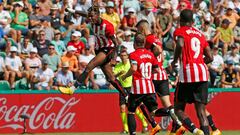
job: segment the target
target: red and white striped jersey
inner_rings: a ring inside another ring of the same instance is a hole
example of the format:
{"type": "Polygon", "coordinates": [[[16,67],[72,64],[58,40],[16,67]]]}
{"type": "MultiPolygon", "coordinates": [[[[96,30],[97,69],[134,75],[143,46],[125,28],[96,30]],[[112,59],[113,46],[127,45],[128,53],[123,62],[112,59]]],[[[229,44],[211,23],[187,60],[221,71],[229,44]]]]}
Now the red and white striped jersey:
{"type": "Polygon", "coordinates": [[[100,25],[94,24],[91,25],[93,34],[94,34],[95,38],[95,50],[99,50],[100,48],[107,47],[114,47],[114,46],[111,39],[109,38],[115,34],[114,30],[114,26],[108,21],[104,19],[102,19],[102,23],[100,25]]]}
{"type": "Polygon", "coordinates": [[[136,50],[130,54],[130,59],[132,64],[137,64],[137,71],[133,73],[133,82],[131,92],[134,94],[142,94],[155,93],[154,84],[153,86],[152,79],[152,68],[154,67],[158,67],[156,58],[154,57],[153,53],[144,48],[142,48],[136,50]]]}
{"type": "Polygon", "coordinates": [[[205,63],[203,58],[204,48],[208,46],[208,44],[206,40],[204,35],[198,30],[192,27],[183,26],[175,30],[174,34],[174,38],[176,41],[179,36],[184,38],[184,45],[182,49],[182,54],[180,60],[180,65],[179,76],[180,82],[185,83],[197,82],[208,81],[208,69],[205,63]]]}
{"type": "MultiPolygon", "coordinates": [[[[167,80],[168,78],[167,74],[164,68],[163,67],[163,63],[162,54],[160,54],[160,55],[156,57],[158,62],[159,69],[160,69],[158,73],[154,73],[152,77],[153,80],[167,80]]],[[[162,49],[162,44],[159,38],[157,37],[153,34],[150,34],[146,36],[146,39],[145,48],[151,50],[152,52],[153,46],[157,45],[161,47],[162,49]]]]}

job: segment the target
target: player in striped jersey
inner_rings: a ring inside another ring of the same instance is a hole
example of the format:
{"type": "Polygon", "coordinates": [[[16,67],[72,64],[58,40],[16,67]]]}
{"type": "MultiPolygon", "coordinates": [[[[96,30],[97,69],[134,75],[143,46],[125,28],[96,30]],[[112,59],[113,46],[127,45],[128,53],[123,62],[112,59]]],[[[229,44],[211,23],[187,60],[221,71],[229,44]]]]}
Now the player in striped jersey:
{"type": "Polygon", "coordinates": [[[171,64],[174,69],[179,59],[180,61],[179,82],[175,92],[175,111],[176,113],[183,123],[183,124],[188,130],[197,135],[209,135],[209,127],[208,129],[209,124],[206,116],[205,109],[205,105],[207,104],[208,92],[208,69],[206,64],[212,62],[213,58],[210,52],[210,48],[203,34],[198,30],[192,27],[193,21],[193,13],[190,9],[186,9],[181,12],[180,17],[180,28],[177,28],[174,33],[174,38],[176,42],[176,48],[174,54],[174,59],[171,64]],[[200,129],[196,128],[196,127],[192,122],[188,116],[184,113],[185,107],[187,103],[194,103],[197,114],[200,124],[200,129]]]}
{"type": "Polygon", "coordinates": [[[114,28],[112,24],[106,20],[102,19],[100,16],[99,8],[95,6],[93,6],[89,8],[88,13],[88,21],[89,19],[91,25],[91,29],[94,34],[96,42],[95,45],[95,50],[96,56],[89,62],[84,71],[77,80],[75,84],[75,88],[82,84],[88,75],[90,71],[92,71],[95,67],[100,66],[100,67],[108,80],[114,87],[126,97],[127,97],[127,94],[120,83],[119,82],[115,77],[113,73],[111,64],[110,63],[112,59],[116,56],[116,52],[118,51],[118,44],[116,40],[114,28]]]}
{"type": "MultiPolygon", "coordinates": [[[[152,52],[151,52],[144,48],[145,40],[145,36],[141,34],[136,34],[135,37],[134,45],[135,51],[130,54],[131,67],[129,71],[125,74],[122,76],[122,80],[124,80],[128,77],[132,75],[133,77],[133,81],[132,88],[129,95],[128,117],[128,123],[130,135],[135,135],[136,133],[136,123],[134,113],[137,107],[143,102],[144,104],[147,108],[150,113],[151,111],[151,116],[154,116],[156,112],[158,109],[158,105],[156,101],[155,92],[154,86],[152,82],[152,72],[158,69],[158,64],[156,59],[152,52]]],[[[153,135],[160,131],[160,127],[159,125],[155,125],[154,130],[151,131],[150,135],[153,135]]]]}
{"type": "Polygon", "coordinates": [[[185,128],[180,126],[183,124],[179,121],[174,112],[174,108],[171,103],[169,95],[170,95],[169,89],[169,85],[167,73],[163,67],[163,61],[162,44],[159,38],[152,34],[149,27],[150,27],[147,21],[145,20],[140,20],[136,26],[138,31],[146,36],[146,39],[145,48],[149,50],[154,54],[157,59],[159,68],[160,69],[158,73],[154,73],[152,77],[155,90],[161,100],[162,104],[166,109],[164,109],[166,114],[162,114],[165,115],[169,115],[177,124],[177,133],[182,133],[186,130],[183,129],[185,128]]]}

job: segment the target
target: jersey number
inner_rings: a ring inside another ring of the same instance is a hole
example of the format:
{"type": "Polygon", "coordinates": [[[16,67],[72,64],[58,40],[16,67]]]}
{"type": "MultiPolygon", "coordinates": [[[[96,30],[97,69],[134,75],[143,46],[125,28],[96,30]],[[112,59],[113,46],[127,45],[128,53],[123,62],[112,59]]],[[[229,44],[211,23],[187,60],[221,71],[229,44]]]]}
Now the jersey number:
{"type": "Polygon", "coordinates": [[[191,39],[191,47],[194,52],[195,53],[193,57],[196,59],[196,57],[197,59],[200,53],[200,42],[198,38],[194,37],[191,39]]]}
{"type": "Polygon", "coordinates": [[[141,63],[140,67],[141,73],[144,78],[149,79],[151,78],[152,70],[152,64],[148,62],[146,63],[141,63]]]}

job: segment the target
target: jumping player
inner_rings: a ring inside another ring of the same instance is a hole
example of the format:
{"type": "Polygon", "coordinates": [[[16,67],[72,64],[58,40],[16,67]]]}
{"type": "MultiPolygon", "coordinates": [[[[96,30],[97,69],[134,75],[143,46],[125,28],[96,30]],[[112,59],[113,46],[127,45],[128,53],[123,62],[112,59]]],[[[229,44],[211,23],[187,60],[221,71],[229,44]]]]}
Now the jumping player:
{"type": "MultiPolygon", "coordinates": [[[[152,72],[158,69],[158,66],[157,61],[152,52],[149,51],[144,48],[145,42],[145,36],[141,34],[136,34],[135,37],[134,45],[135,51],[130,54],[131,67],[129,71],[125,74],[122,76],[122,80],[124,80],[128,77],[132,75],[133,77],[133,85],[129,95],[128,117],[128,123],[130,135],[135,135],[136,133],[136,125],[135,116],[134,116],[136,108],[143,102],[144,104],[147,108],[150,113],[151,111],[151,116],[154,116],[157,110],[158,105],[156,101],[155,92],[154,86],[152,82],[152,72]]],[[[160,131],[160,127],[157,123],[149,135],[153,135],[160,131]]]]}
{"type": "Polygon", "coordinates": [[[182,124],[176,116],[174,112],[174,108],[171,103],[169,95],[170,95],[168,78],[167,74],[164,68],[163,67],[163,61],[162,44],[159,38],[155,36],[155,35],[151,33],[149,24],[148,23],[146,20],[140,20],[136,26],[137,27],[137,31],[145,35],[146,37],[145,49],[151,50],[157,59],[159,68],[160,69],[158,73],[154,73],[152,77],[153,79],[153,83],[157,94],[161,100],[162,104],[164,107],[166,111],[167,115],[171,116],[171,117],[177,124],[177,134],[184,133],[185,130],[184,127],[181,127],[182,124]]]}
{"type": "Polygon", "coordinates": [[[177,28],[174,34],[174,38],[176,42],[176,48],[174,54],[174,59],[171,64],[173,69],[176,67],[176,63],[180,60],[179,81],[178,85],[175,92],[175,100],[174,98],[175,103],[174,107],[177,115],[180,119],[185,127],[191,132],[196,135],[209,135],[209,124],[206,116],[205,107],[207,103],[208,93],[208,69],[206,64],[212,62],[213,58],[210,52],[210,48],[203,34],[198,30],[192,27],[193,21],[193,13],[190,9],[186,9],[181,11],[180,18],[180,28],[177,28]],[[187,103],[194,103],[200,125],[200,129],[196,128],[196,127],[189,118],[184,111],[187,103]],[[203,54],[205,56],[203,59],[203,54]]]}
{"type": "Polygon", "coordinates": [[[106,20],[101,18],[100,15],[99,8],[95,6],[93,6],[88,9],[88,20],[90,21],[91,25],[91,29],[94,34],[96,40],[95,49],[96,56],[90,61],[83,72],[77,80],[75,84],[75,87],[79,86],[87,77],[90,71],[92,71],[95,67],[100,66],[101,69],[105,75],[108,81],[121,93],[127,98],[127,94],[126,94],[124,89],[119,82],[115,77],[112,70],[112,65],[111,67],[110,61],[114,58],[119,47],[115,36],[114,28],[112,24],[106,20]]]}

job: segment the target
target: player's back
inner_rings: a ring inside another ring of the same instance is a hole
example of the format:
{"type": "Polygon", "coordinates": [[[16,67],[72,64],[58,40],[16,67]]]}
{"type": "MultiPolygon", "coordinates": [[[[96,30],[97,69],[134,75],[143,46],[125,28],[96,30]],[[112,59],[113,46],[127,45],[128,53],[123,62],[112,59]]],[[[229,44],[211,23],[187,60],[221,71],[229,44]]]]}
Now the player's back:
{"type": "Polygon", "coordinates": [[[204,50],[208,45],[208,44],[203,34],[198,30],[192,27],[184,26],[179,28],[174,32],[174,38],[177,39],[177,37],[182,37],[184,40],[184,44],[182,48],[182,53],[180,61],[180,69],[179,73],[180,81],[183,82],[193,82],[208,81],[208,70],[203,58],[204,50]]]}
{"type": "Polygon", "coordinates": [[[131,62],[137,64],[137,71],[133,73],[133,91],[131,91],[135,94],[140,94],[155,93],[151,78],[152,74],[152,68],[155,66],[157,66],[157,61],[152,52],[149,51],[145,49],[138,49],[136,50],[130,54],[130,58],[131,62]]]}

